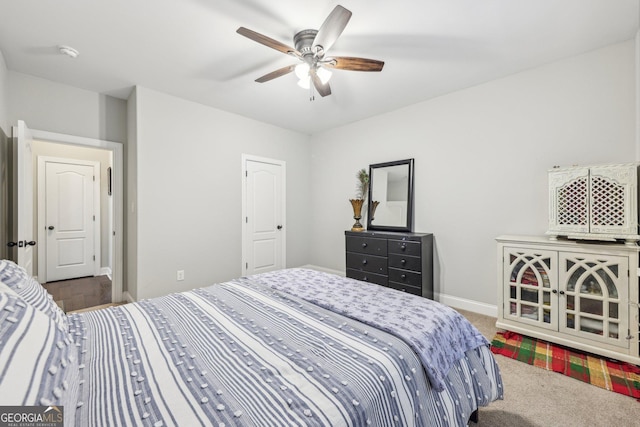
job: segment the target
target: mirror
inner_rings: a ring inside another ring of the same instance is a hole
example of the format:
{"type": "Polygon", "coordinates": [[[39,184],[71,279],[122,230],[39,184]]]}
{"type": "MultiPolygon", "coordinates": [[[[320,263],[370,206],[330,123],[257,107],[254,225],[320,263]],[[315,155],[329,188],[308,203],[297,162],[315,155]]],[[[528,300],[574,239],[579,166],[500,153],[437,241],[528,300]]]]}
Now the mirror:
{"type": "Polygon", "coordinates": [[[399,231],[413,232],[413,201],[414,197],[413,186],[413,171],[414,159],[403,160],[369,165],[370,184],[369,189],[369,207],[367,219],[367,226],[368,230],[399,231]]]}

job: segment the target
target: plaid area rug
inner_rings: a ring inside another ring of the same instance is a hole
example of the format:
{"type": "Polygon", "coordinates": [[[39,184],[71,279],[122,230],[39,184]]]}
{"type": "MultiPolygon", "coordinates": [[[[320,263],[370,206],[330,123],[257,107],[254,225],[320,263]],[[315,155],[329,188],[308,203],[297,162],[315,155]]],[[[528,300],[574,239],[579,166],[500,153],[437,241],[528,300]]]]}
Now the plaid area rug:
{"type": "Polygon", "coordinates": [[[500,332],[493,338],[491,348],[492,352],[548,370],[554,371],[608,390],[640,399],[640,367],[628,363],[616,361],[532,338],[512,332],[508,331],[502,333],[500,332]]]}

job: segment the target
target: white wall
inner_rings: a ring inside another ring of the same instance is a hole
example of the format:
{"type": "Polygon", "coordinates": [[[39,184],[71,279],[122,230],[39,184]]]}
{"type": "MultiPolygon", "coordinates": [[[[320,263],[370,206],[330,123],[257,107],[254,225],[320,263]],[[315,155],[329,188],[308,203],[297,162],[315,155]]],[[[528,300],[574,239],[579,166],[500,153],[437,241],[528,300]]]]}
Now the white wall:
{"type": "Polygon", "coordinates": [[[636,31],[635,44],[635,55],[636,63],[635,61],[636,83],[636,148],[636,161],[640,161],[640,30],[636,31]]]}
{"type": "Polygon", "coordinates": [[[134,208],[137,219],[137,271],[134,284],[129,273],[129,293],[140,299],[207,285],[241,276],[241,188],[241,154],[247,154],[286,161],[287,239],[287,266],[307,265],[310,242],[308,230],[312,228],[309,162],[310,149],[308,136],[262,123],[137,86],[135,104],[136,111],[136,164],[137,194],[129,194],[129,210],[131,215],[131,202],[136,202],[134,208]],[[177,269],[185,270],[185,281],[176,281],[177,269]]]}
{"type": "Polygon", "coordinates": [[[127,137],[126,152],[124,156],[125,183],[124,190],[124,234],[125,238],[123,256],[125,262],[123,273],[125,279],[123,288],[128,294],[130,299],[137,300],[137,274],[138,276],[137,261],[138,249],[137,243],[138,225],[136,212],[137,202],[137,174],[136,169],[137,161],[138,121],[137,119],[138,115],[137,88],[134,88],[127,101],[127,137]]]}
{"type": "Polygon", "coordinates": [[[461,304],[471,300],[484,304],[485,309],[495,305],[497,297],[496,236],[503,234],[543,234],[547,229],[547,170],[554,165],[562,165],[633,161],[635,157],[635,41],[625,42],[540,67],[312,136],[312,231],[311,262],[328,268],[345,271],[344,232],[353,224],[351,207],[347,199],[354,196],[355,171],[374,163],[415,157],[415,231],[435,233],[435,287],[444,302],[461,304]]]}
{"type": "Polygon", "coordinates": [[[10,235],[9,212],[9,143],[7,136],[11,134],[8,124],[7,77],[8,72],[2,52],[0,50],[0,259],[8,258],[8,250],[6,244],[9,240],[10,235]]]}
{"type": "Polygon", "coordinates": [[[8,116],[9,124],[15,125],[18,120],[24,120],[29,128],[71,135],[117,142],[126,142],[126,101],[97,93],[77,88],[21,73],[10,71],[8,75],[8,102],[10,107],[8,116]]]}
{"type": "Polygon", "coordinates": [[[4,58],[2,53],[0,50],[0,130],[3,130],[8,136],[10,133],[8,118],[8,72],[4,58]]]}

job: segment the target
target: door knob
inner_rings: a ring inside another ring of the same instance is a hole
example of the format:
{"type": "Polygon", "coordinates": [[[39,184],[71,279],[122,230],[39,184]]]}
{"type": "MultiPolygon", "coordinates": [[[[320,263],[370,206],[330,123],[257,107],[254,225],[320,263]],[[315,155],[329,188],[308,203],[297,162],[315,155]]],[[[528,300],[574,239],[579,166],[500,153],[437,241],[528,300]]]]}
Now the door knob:
{"type": "Polygon", "coordinates": [[[283,226],[282,225],[278,225],[277,228],[279,230],[283,228],[283,226]]]}
{"type": "Polygon", "coordinates": [[[48,226],[49,231],[50,230],[54,230],[54,226],[48,226]]]}

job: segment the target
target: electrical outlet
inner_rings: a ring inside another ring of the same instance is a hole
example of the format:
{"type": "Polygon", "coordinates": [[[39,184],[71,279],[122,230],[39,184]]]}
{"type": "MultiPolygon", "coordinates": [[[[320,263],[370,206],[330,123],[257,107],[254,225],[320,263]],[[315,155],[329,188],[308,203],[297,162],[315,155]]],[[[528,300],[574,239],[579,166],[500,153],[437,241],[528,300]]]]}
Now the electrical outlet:
{"type": "Polygon", "coordinates": [[[178,270],[177,273],[177,281],[183,281],[184,279],[184,270],[178,270]]]}

